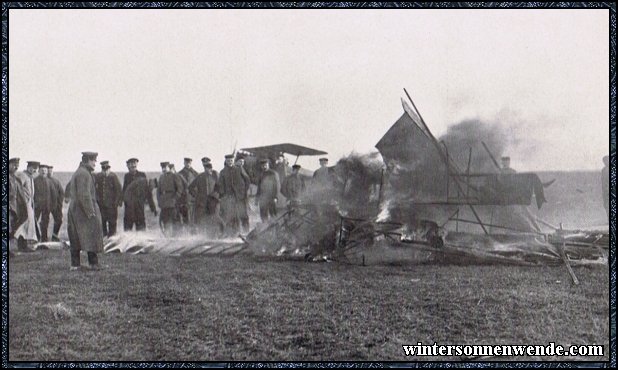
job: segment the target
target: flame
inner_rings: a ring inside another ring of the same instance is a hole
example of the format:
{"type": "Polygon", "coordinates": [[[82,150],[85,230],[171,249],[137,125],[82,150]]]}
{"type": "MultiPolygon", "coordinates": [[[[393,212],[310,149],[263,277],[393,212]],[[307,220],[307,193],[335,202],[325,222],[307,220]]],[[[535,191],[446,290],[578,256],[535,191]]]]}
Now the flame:
{"type": "Polygon", "coordinates": [[[380,212],[377,217],[376,222],[384,222],[389,220],[390,218],[389,205],[390,207],[391,200],[389,199],[384,202],[381,206],[381,208],[380,212]]]}

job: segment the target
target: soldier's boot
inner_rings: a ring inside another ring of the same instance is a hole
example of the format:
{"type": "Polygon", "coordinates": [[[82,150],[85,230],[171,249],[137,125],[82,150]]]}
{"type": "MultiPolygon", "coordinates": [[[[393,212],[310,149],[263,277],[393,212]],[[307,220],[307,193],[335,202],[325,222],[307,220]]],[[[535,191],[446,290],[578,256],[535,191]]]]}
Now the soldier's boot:
{"type": "Polygon", "coordinates": [[[20,236],[17,241],[17,244],[18,250],[22,250],[27,248],[27,244],[26,240],[22,237],[20,236]]]}
{"type": "Polygon", "coordinates": [[[28,246],[27,242],[24,238],[20,236],[18,239],[18,251],[23,252],[29,253],[30,252],[34,252],[34,250],[29,247],[28,246]]]}
{"type": "Polygon", "coordinates": [[[59,238],[59,233],[61,225],[61,224],[55,221],[54,222],[53,230],[52,232],[52,236],[51,240],[54,241],[60,241],[59,238]]]}

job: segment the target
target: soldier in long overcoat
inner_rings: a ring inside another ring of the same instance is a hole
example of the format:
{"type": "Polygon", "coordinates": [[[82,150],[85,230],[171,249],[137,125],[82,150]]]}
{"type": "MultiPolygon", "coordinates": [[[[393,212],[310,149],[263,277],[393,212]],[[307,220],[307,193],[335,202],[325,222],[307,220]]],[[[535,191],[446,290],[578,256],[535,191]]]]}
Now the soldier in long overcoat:
{"type": "Polygon", "coordinates": [[[147,179],[146,174],[137,170],[137,166],[140,161],[136,158],[131,158],[125,162],[129,172],[124,175],[123,184],[123,194],[125,209],[123,222],[125,231],[132,230],[134,224],[137,231],[143,230],[146,228],[143,202],[141,202],[141,207],[139,207],[139,202],[131,201],[127,202],[127,199],[131,199],[131,195],[127,196],[127,190],[133,182],[139,179],[147,179]]]}
{"type": "Polygon", "coordinates": [[[277,203],[277,199],[280,189],[280,181],[278,173],[269,168],[269,160],[267,159],[260,160],[262,171],[258,185],[256,197],[256,203],[259,207],[260,211],[260,215],[262,222],[266,222],[271,217],[275,217],[277,213],[276,207],[277,203]]]}
{"type": "Polygon", "coordinates": [[[19,166],[20,158],[11,158],[9,161],[8,191],[9,191],[8,201],[9,205],[9,240],[14,239],[16,230],[28,219],[28,214],[26,201],[21,183],[16,176],[16,172],[19,166]]]}
{"type": "Polygon", "coordinates": [[[298,207],[301,203],[301,198],[306,189],[306,185],[304,179],[300,176],[300,172],[301,165],[295,164],[292,168],[292,174],[287,177],[284,181],[282,185],[281,190],[282,194],[288,199],[288,208],[294,208],[298,207]]]}
{"type": "Polygon", "coordinates": [[[221,213],[226,226],[226,234],[230,235],[235,235],[240,229],[241,220],[246,216],[246,203],[248,183],[249,179],[243,175],[241,167],[234,165],[234,155],[225,155],[225,166],[220,172],[217,186],[221,199],[221,213]]]}
{"type": "Polygon", "coordinates": [[[55,198],[52,193],[53,189],[53,184],[48,177],[48,169],[47,165],[40,164],[39,169],[39,175],[34,180],[34,184],[35,190],[34,194],[35,218],[39,224],[39,240],[42,242],[48,242],[48,229],[50,216],[55,198]]]}
{"type": "Polygon", "coordinates": [[[159,178],[157,192],[157,200],[160,210],[160,224],[164,232],[173,234],[178,225],[177,210],[178,202],[184,191],[184,185],[180,177],[176,174],[170,172],[169,166],[169,162],[161,162],[162,174],[159,178]]]}
{"type": "Polygon", "coordinates": [[[40,163],[35,161],[28,161],[26,170],[20,173],[16,173],[16,177],[20,182],[22,193],[26,202],[27,218],[16,230],[14,235],[18,242],[18,249],[22,251],[32,251],[28,246],[28,241],[34,242],[38,241],[37,236],[39,232],[38,228],[38,224],[35,217],[34,202],[35,187],[34,186],[34,179],[37,173],[40,163]]]}
{"type": "MultiPolygon", "coordinates": [[[[191,194],[187,190],[183,195],[179,201],[179,215],[183,224],[188,225],[193,225],[195,222],[195,200],[191,194]]],[[[182,177],[187,189],[199,174],[196,170],[192,168],[192,159],[187,157],[188,158],[184,158],[184,165],[183,169],[178,172],[178,175],[182,177]]]]}
{"type": "Polygon", "coordinates": [[[96,197],[95,183],[92,173],[96,165],[96,161],[98,154],[93,152],[82,152],[82,160],[78,168],[70,180],[70,200],[68,212],[68,221],[67,225],[70,242],[71,256],[71,270],[78,270],[80,267],[80,251],[87,251],[89,267],[93,269],[99,269],[97,253],[103,252],[103,238],[101,226],[101,216],[96,197]]]}
{"type": "Polygon", "coordinates": [[[95,183],[97,196],[97,200],[102,216],[102,233],[107,237],[112,236],[116,233],[117,225],[118,207],[122,205],[123,196],[120,182],[116,174],[111,171],[111,167],[108,160],[100,163],[102,171],[95,175],[95,183]]]}
{"type": "Polygon", "coordinates": [[[330,190],[334,187],[335,177],[333,169],[328,167],[328,158],[320,158],[319,160],[320,168],[314,172],[313,177],[314,182],[314,186],[317,186],[325,190],[330,190]]]}
{"type": "Polygon", "coordinates": [[[57,178],[53,177],[53,166],[48,165],[48,177],[52,184],[52,191],[51,195],[52,201],[52,208],[51,212],[54,222],[53,228],[52,241],[59,241],[59,233],[61,226],[63,222],[63,201],[65,196],[65,192],[60,182],[57,178]]]}
{"type": "Polygon", "coordinates": [[[212,171],[212,163],[203,159],[202,163],[204,167],[204,172],[198,175],[189,186],[189,192],[195,200],[195,223],[198,228],[204,228],[210,236],[217,237],[224,231],[224,223],[219,214],[220,210],[218,189],[217,187],[218,177],[216,171],[212,171]]]}
{"type": "Polygon", "coordinates": [[[239,198],[236,203],[236,211],[238,216],[240,220],[240,224],[243,232],[248,233],[250,228],[250,225],[248,211],[248,193],[250,188],[251,182],[251,178],[245,167],[245,159],[243,154],[238,154],[236,160],[235,165],[240,171],[241,176],[245,187],[244,193],[244,197],[242,200],[239,198]]]}
{"type": "Polygon", "coordinates": [[[152,189],[147,178],[143,177],[139,177],[131,182],[124,191],[123,199],[125,206],[125,219],[133,220],[136,226],[136,231],[141,231],[146,229],[146,225],[144,211],[145,204],[147,202],[151,211],[155,217],[158,215],[152,195],[152,189]]]}

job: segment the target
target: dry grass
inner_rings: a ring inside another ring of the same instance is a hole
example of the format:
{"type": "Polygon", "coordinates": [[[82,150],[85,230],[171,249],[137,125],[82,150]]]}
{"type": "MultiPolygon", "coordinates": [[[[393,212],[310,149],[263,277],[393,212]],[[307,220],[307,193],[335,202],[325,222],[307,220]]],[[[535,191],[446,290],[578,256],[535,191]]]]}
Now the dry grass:
{"type": "Polygon", "coordinates": [[[607,361],[609,342],[608,267],[576,268],[581,286],[572,286],[564,267],[460,266],[402,264],[363,267],[332,263],[309,263],[238,256],[234,258],[198,257],[175,258],[157,255],[104,255],[101,261],[110,268],[99,272],[68,272],[69,256],[67,251],[44,251],[11,257],[9,269],[9,361],[115,361],[341,360],[402,361],[441,359],[404,357],[401,345],[422,343],[463,344],[604,344],[607,361]]]}

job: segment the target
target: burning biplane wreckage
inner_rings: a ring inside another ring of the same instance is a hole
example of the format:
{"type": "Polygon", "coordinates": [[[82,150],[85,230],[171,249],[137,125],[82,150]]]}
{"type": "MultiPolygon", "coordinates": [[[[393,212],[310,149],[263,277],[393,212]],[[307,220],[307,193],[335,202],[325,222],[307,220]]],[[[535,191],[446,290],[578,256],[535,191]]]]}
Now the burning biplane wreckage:
{"type": "MultiPolygon", "coordinates": [[[[436,258],[454,261],[498,262],[522,264],[583,263],[605,263],[609,241],[608,231],[567,231],[534,217],[526,207],[532,205],[541,208],[546,201],[544,191],[553,181],[544,184],[535,173],[504,172],[495,159],[502,149],[500,134],[470,122],[451,128],[439,141],[432,133],[406,91],[411,106],[402,99],[404,113],[377,143],[378,153],[363,156],[355,155],[340,159],[330,170],[332,182],[314,182],[309,185],[299,204],[282,209],[277,218],[267,223],[259,223],[246,237],[232,241],[212,241],[200,247],[195,241],[178,249],[174,252],[232,254],[243,252],[301,256],[311,260],[328,260],[364,264],[369,250],[383,247],[425,251],[436,258]],[[539,223],[550,229],[549,233],[543,232],[539,223]]],[[[290,144],[242,150],[256,158],[274,158],[279,151],[294,155],[318,155],[326,153],[290,144]]],[[[107,251],[128,249],[116,237],[108,243],[107,251]]],[[[143,248],[133,246],[131,250],[137,253],[155,249],[155,244],[142,240],[143,248]]],[[[248,160],[249,169],[259,171],[251,166],[248,160]]]]}

